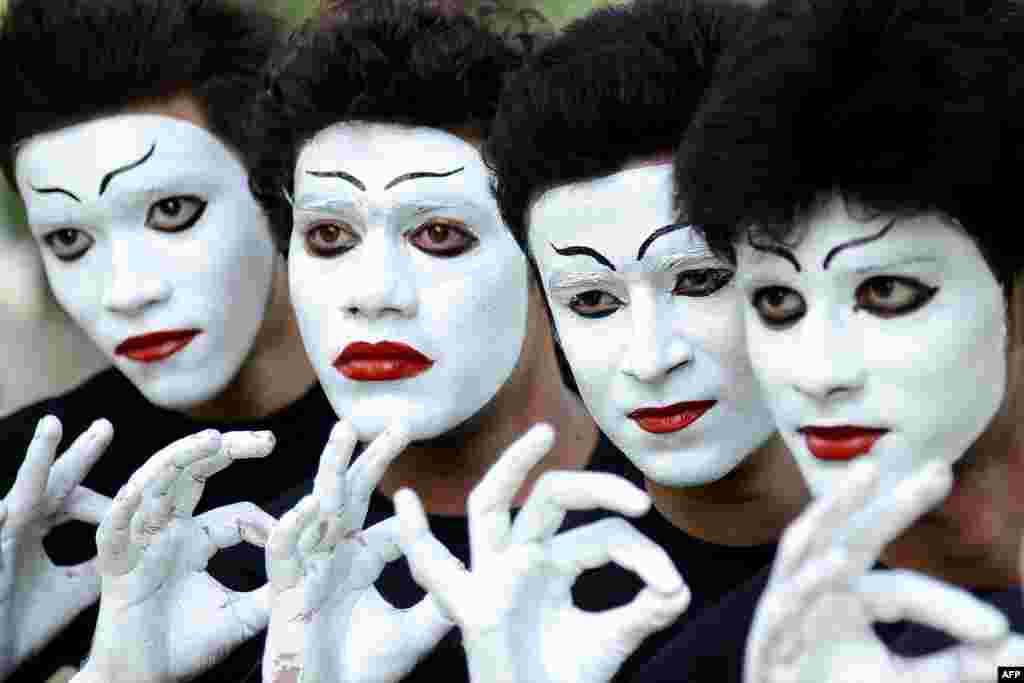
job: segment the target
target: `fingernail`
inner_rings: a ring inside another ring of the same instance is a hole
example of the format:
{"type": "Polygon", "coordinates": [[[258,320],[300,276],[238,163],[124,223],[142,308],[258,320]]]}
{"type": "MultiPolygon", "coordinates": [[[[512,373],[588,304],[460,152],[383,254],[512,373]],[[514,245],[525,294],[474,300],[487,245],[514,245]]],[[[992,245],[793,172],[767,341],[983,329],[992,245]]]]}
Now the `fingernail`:
{"type": "Polygon", "coordinates": [[[252,432],[253,437],[267,442],[272,445],[276,443],[276,437],[271,431],[267,430],[252,432]]]}
{"type": "Polygon", "coordinates": [[[41,436],[54,427],[54,423],[58,420],[54,415],[47,415],[38,421],[33,438],[41,436]]]}

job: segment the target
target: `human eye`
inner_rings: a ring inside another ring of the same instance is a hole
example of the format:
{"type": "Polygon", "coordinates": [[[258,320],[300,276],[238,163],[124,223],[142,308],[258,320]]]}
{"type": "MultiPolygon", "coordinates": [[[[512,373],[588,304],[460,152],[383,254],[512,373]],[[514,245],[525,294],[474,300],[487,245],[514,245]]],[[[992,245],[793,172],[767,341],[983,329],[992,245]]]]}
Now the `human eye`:
{"type": "Polygon", "coordinates": [[[913,278],[894,276],[877,276],[864,281],[855,292],[856,303],[855,310],[864,310],[879,317],[886,318],[909,314],[924,306],[938,291],[938,287],[930,287],[913,278]]]}
{"type": "Polygon", "coordinates": [[[86,253],[94,243],[93,238],[83,231],[73,228],[63,228],[49,233],[43,236],[43,240],[58,259],[67,262],[75,261],[86,253]]]}
{"type": "Polygon", "coordinates": [[[780,286],[769,286],[758,289],[753,293],[752,304],[762,320],[768,327],[784,327],[795,322],[806,313],[806,304],[803,297],[793,289],[780,286]]]}
{"type": "Polygon", "coordinates": [[[677,276],[675,286],[672,292],[675,295],[695,297],[706,297],[716,292],[728,284],[733,277],[734,271],[724,268],[704,268],[706,269],[688,270],[682,272],[677,276]]]}
{"type": "Polygon", "coordinates": [[[307,251],[312,255],[323,258],[330,258],[341,254],[353,248],[358,242],[358,238],[355,233],[347,223],[339,222],[321,222],[313,225],[304,235],[304,240],[307,251]]]}
{"type": "Polygon", "coordinates": [[[567,307],[581,317],[593,319],[602,318],[612,315],[624,305],[622,301],[613,295],[599,290],[591,290],[574,295],[570,300],[567,307]]]}
{"type": "Polygon", "coordinates": [[[454,221],[435,219],[420,226],[408,235],[408,239],[417,249],[431,255],[444,258],[458,256],[470,250],[480,241],[460,223],[454,221]]]}
{"type": "Polygon", "coordinates": [[[146,221],[148,227],[164,232],[177,232],[185,230],[193,226],[202,216],[207,206],[207,202],[195,196],[174,196],[166,198],[155,203],[149,209],[146,221]]]}

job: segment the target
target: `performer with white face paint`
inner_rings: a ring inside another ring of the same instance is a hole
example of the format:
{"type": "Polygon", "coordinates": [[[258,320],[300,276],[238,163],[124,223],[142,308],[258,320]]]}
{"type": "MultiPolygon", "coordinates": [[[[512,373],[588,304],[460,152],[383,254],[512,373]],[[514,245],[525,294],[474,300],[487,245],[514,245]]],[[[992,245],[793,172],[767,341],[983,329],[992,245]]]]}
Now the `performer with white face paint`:
{"type": "Polygon", "coordinates": [[[699,231],[675,218],[670,150],[685,130],[722,49],[748,14],[742,7],[687,1],[643,3],[601,10],[568,26],[564,34],[540,51],[516,77],[503,97],[487,154],[496,169],[499,204],[518,239],[526,245],[543,285],[552,319],[587,408],[600,427],[642,473],[654,506],[639,527],[669,552],[694,594],[686,616],[646,645],[620,672],[625,678],[696,615],[771,563],[777,540],[809,496],[783,444],[755,380],[746,352],[741,295],[734,281],[734,267],[711,251],[699,231]]]}
{"type": "MultiPolygon", "coordinates": [[[[530,453],[547,456],[509,490],[505,508],[532,504],[562,516],[541,535],[554,536],[564,516],[569,527],[604,515],[587,510],[598,506],[635,515],[646,510],[646,496],[612,474],[627,471],[619,453],[598,433],[578,398],[563,383],[539,288],[532,282],[525,257],[502,220],[490,190],[491,178],[480,154],[505,76],[519,64],[519,53],[469,17],[451,17],[403,3],[364,6],[343,17],[324,15],[304,26],[271,69],[270,87],[253,120],[265,137],[254,167],[254,182],[288,250],[290,286],[304,342],[331,403],[343,419],[331,437],[315,482],[297,489],[267,547],[274,597],[264,670],[265,680],[290,680],[300,674],[338,680],[394,680],[407,674],[426,680],[466,680],[466,658],[456,632],[416,665],[458,620],[443,595],[425,595],[404,563],[391,563],[403,554],[390,496],[405,486],[422,498],[431,528],[461,562],[470,563],[472,506],[466,500],[505,449],[537,422],[546,420],[556,432],[530,453]],[[583,506],[565,506],[558,487],[540,486],[527,498],[530,485],[554,469],[590,471],[562,473],[579,489],[597,477],[610,493],[583,506]],[[369,442],[367,450],[349,467],[356,441],[369,442]]],[[[583,607],[602,608],[610,598],[622,605],[647,583],[622,580],[633,572],[611,569],[599,572],[576,595],[583,607]]],[[[668,595],[640,602],[637,614],[676,613],[686,604],[684,583],[670,570],[668,595]]],[[[572,609],[572,574],[547,574],[561,588],[556,613],[572,609]]],[[[609,552],[635,546],[629,533],[617,533],[585,546],[609,552]]],[[[658,627],[656,620],[643,618],[622,640],[641,637],[658,627]]]]}
{"type": "MultiPolygon", "coordinates": [[[[1006,199],[1013,196],[1021,139],[1019,96],[1007,78],[1017,67],[1024,23],[1014,3],[996,3],[982,13],[940,2],[911,1],[865,5],[854,1],[815,6],[778,1],[760,9],[744,42],[736,47],[676,157],[680,211],[700,226],[720,254],[736,250],[751,361],[779,427],[815,496],[831,500],[792,527],[755,613],[759,588],[715,618],[734,625],[685,644],[730,659],[740,655],[711,645],[751,626],[744,680],[992,680],[996,665],[1020,664],[1007,648],[1006,629],[1024,630],[1017,562],[1021,531],[1016,499],[1020,336],[1009,334],[1023,264],[1006,222],[1006,199]],[[948,593],[951,583],[1005,613],[985,616],[965,595],[948,593]],[[898,625],[875,633],[871,623],[905,618],[933,627],[898,625]],[[873,466],[877,489],[863,488],[863,470],[873,466]],[[895,572],[869,572],[878,561],[895,572]],[[936,653],[927,661],[903,658],[936,653]]],[[[682,674],[736,681],[739,671],[689,670],[682,674]]],[[[664,681],[681,673],[666,661],[664,681]]]]}
{"type": "MultiPolygon", "coordinates": [[[[315,456],[335,419],[305,354],[289,302],[285,262],[275,248],[267,218],[248,187],[248,171],[241,157],[246,138],[238,112],[239,102],[263,91],[261,67],[278,41],[278,23],[262,10],[240,9],[231,3],[168,0],[74,1],[56,6],[32,0],[11,5],[3,20],[0,52],[21,55],[1,77],[22,96],[4,113],[0,131],[4,145],[3,168],[26,205],[29,226],[57,301],[115,367],[65,395],[24,409],[2,424],[2,442],[24,450],[40,417],[50,412],[61,419],[66,437],[80,434],[95,418],[108,418],[115,434],[105,456],[90,472],[83,484],[103,494],[113,496],[145,459],[178,439],[202,431],[274,431],[277,453],[297,454],[279,464],[243,463],[234,468],[245,487],[221,477],[210,483],[202,504],[211,508],[243,500],[263,504],[315,472],[315,456]]],[[[42,679],[57,665],[77,666],[85,655],[96,613],[90,610],[63,637],[19,674],[42,679]]],[[[239,548],[213,558],[211,574],[233,589],[255,589],[267,581],[262,550],[239,548]]],[[[94,530],[68,524],[47,537],[47,551],[59,562],[78,562],[95,555],[94,530]]],[[[2,478],[11,480],[21,457],[12,457],[2,478]]],[[[247,672],[224,670],[212,677],[241,678],[247,672]]],[[[240,660],[251,668],[252,654],[240,660]]]]}

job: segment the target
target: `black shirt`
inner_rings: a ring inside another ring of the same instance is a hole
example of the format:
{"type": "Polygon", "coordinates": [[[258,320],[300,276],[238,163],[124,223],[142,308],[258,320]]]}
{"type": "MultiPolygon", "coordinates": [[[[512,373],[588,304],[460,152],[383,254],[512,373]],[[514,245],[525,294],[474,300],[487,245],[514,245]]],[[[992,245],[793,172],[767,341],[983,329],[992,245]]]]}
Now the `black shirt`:
{"type": "MultiPolygon", "coordinates": [[[[271,430],[277,439],[274,451],[265,459],[241,460],[209,480],[196,513],[238,501],[250,501],[265,509],[286,490],[315,475],[319,455],[337,418],[318,383],[313,385],[305,395],[288,406],[262,420],[226,423],[198,421],[151,404],[121,372],[110,368],[66,394],[27,407],[0,422],[0,439],[8,459],[0,464],[0,493],[10,489],[39,419],[49,413],[59,418],[64,425],[61,452],[96,419],[107,418],[114,425],[114,440],[86,478],[83,485],[111,497],[148,458],[175,440],[209,428],[225,431],[271,430]]],[[[98,603],[78,616],[41,654],[23,665],[16,674],[26,680],[44,680],[61,666],[78,666],[87,654],[98,613],[98,603]]],[[[244,544],[217,554],[210,563],[210,573],[227,587],[237,590],[255,590],[266,582],[264,551],[244,544]]],[[[73,521],[54,530],[43,543],[56,564],[75,564],[95,556],[95,527],[73,521]]]]}

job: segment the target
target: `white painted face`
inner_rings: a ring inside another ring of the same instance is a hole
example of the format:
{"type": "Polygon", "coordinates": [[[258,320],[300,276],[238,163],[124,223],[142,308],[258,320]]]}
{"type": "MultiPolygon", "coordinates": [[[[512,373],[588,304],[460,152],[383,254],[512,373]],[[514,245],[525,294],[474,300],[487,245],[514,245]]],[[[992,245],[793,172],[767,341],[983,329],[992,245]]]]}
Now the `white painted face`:
{"type": "Polygon", "coordinates": [[[177,118],[148,114],[132,114],[102,118],[31,138],[15,157],[18,189],[25,201],[31,230],[42,252],[47,275],[57,300],[98,346],[154,405],[182,410],[216,397],[237,374],[252,346],[263,319],[271,287],[274,251],[267,220],[248,188],[246,170],[233,153],[207,130],[177,118]]]}
{"type": "Polygon", "coordinates": [[[291,293],[304,343],[335,412],[350,419],[363,441],[378,436],[395,416],[405,415],[415,440],[443,435],[481,410],[508,380],[518,360],[527,329],[527,261],[501,219],[490,189],[490,175],[477,148],[456,136],[438,129],[383,124],[345,123],[323,130],[301,150],[295,171],[294,226],[288,255],[291,293]]]}
{"type": "Polygon", "coordinates": [[[755,233],[738,246],[740,281],[746,300],[747,336],[752,362],[784,438],[815,496],[828,492],[842,480],[852,460],[867,456],[881,461],[884,488],[933,460],[955,462],[987,427],[1005,395],[1007,323],[1005,301],[1000,287],[973,240],[960,228],[934,214],[900,219],[888,215],[864,222],[851,216],[844,201],[836,198],[809,220],[806,235],[795,245],[778,245],[755,233]]]}
{"type": "Polygon", "coordinates": [[[541,195],[531,208],[529,244],[537,263],[562,344],[585,403],[600,427],[647,477],[668,486],[695,486],[717,480],[735,468],[774,432],[773,422],[761,399],[746,356],[741,301],[732,280],[733,268],[716,258],[696,230],[673,222],[671,164],[634,167],[610,176],[554,188],[541,195]]]}

